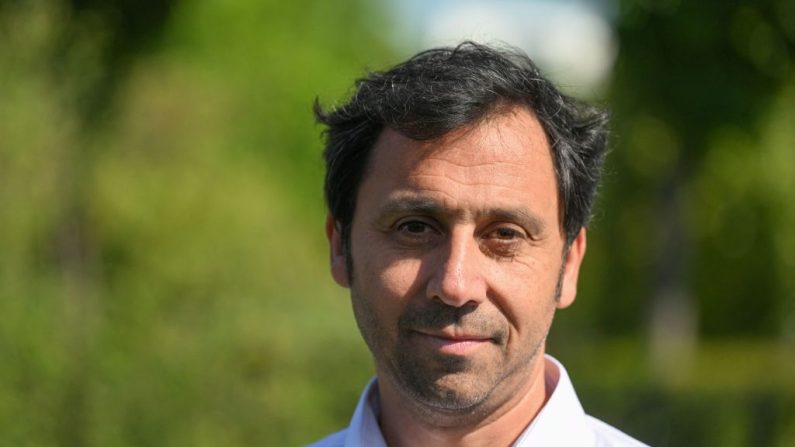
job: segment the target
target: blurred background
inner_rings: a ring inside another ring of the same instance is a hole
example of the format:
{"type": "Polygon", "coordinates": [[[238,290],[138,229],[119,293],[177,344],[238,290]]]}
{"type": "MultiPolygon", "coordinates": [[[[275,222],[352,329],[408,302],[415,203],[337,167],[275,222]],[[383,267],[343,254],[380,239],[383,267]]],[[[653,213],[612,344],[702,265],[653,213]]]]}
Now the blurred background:
{"type": "Polygon", "coordinates": [[[558,314],[548,349],[567,365],[587,411],[656,446],[795,446],[795,2],[788,0],[731,1],[719,0],[490,1],[240,0],[0,0],[0,446],[301,446],[346,425],[373,367],[353,321],[346,292],[330,280],[323,229],[321,140],[310,110],[315,96],[328,106],[343,101],[364,69],[382,69],[430,45],[454,44],[464,38],[506,42],[525,49],[566,92],[610,107],[614,118],[612,148],[575,306],[558,314]]]}

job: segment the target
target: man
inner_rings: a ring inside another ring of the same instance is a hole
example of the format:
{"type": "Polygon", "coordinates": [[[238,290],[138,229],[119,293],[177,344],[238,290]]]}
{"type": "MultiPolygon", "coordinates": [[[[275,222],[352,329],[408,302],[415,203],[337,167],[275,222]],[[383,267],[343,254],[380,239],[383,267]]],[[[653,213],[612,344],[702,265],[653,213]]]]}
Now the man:
{"type": "Polygon", "coordinates": [[[327,113],[316,105],[317,119],[327,126],[325,192],[329,211],[326,226],[331,252],[331,271],[336,283],[349,288],[357,324],[374,358],[377,377],[365,389],[349,427],[315,444],[319,446],[552,446],[643,445],[628,436],[584,413],[563,366],[545,353],[545,341],[556,309],[568,307],[575,299],[578,273],[586,248],[586,226],[599,179],[606,141],[606,114],[560,94],[523,53],[466,42],[458,47],[427,50],[383,73],[373,73],[358,82],[351,101],[327,113]]]}

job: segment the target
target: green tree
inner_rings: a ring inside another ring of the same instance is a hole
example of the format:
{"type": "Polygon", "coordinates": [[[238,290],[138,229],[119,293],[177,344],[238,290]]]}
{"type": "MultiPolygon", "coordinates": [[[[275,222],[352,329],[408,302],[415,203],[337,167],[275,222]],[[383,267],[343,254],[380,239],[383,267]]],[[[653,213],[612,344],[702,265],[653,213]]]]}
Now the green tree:
{"type": "Polygon", "coordinates": [[[365,2],[100,2],[41,1],[0,3],[0,118],[0,325],[0,444],[20,446],[233,445],[298,445],[342,425],[371,368],[355,335],[344,294],[330,285],[323,260],[320,143],[310,110],[314,95],[333,102],[365,65],[388,58],[390,49],[380,41],[383,24],[365,2]]]}
{"type": "Polygon", "coordinates": [[[792,176],[792,171],[767,171],[762,161],[772,149],[763,141],[775,103],[793,83],[793,71],[795,7],[788,1],[744,2],[651,2],[632,0],[622,2],[617,28],[621,46],[610,99],[616,113],[616,150],[612,155],[605,195],[607,214],[618,216],[618,226],[604,226],[605,244],[615,248],[606,261],[611,267],[602,297],[610,296],[610,305],[599,306],[600,320],[619,331],[636,330],[649,321],[659,337],[671,337],[677,321],[693,321],[692,330],[705,335],[747,334],[773,336],[781,334],[784,326],[783,306],[793,296],[783,272],[770,265],[781,264],[775,232],[792,233],[791,227],[778,219],[783,192],[770,188],[764,178],[770,175],[792,176]],[[648,297],[649,320],[635,320],[621,308],[639,309],[638,296],[648,297]]]}

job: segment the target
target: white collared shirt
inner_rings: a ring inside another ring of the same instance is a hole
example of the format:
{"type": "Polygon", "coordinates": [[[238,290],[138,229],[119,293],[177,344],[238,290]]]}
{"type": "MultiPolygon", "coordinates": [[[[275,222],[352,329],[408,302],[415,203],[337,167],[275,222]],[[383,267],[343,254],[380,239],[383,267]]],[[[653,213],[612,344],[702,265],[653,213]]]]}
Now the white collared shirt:
{"type": "MultiPolygon", "coordinates": [[[[643,446],[647,445],[634,439],[617,429],[585,413],[575,392],[565,368],[553,357],[546,355],[547,367],[557,368],[557,384],[554,380],[554,371],[545,370],[547,382],[554,387],[547,402],[535,418],[514,443],[512,447],[551,446],[582,447],[643,446]]],[[[377,384],[375,378],[370,381],[362,394],[348,428],[331,435],[309,447],[387,447],[379,426],[377,417],[380,405],[377,384]]]]}

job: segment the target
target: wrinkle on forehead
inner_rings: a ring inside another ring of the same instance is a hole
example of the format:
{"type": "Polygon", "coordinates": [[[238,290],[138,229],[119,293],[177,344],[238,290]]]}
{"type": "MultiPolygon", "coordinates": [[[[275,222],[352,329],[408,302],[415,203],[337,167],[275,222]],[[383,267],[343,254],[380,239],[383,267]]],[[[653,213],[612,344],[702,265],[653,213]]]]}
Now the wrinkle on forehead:
{"type": "Polygon", "coordinates": [[[524,201],[529,209],[554,207],[558,225],[562,232],[561,205],[553,158],[545,131],[533,113],[520,105],[491,114],[488,118],[471,125],[454,130],[434,140],[420,141],[409,138],[390,128],[384,129],[375,146],[363,183],[368,179],[379,182],[382,188],[432,193],[444,204],[454,207],[466,207],[466,202],[486,202],[498,208],[502,199],[507,203],[518,200],[524,201]],[[549,190],[549,194],[527,194],[527,191],[549,190]],[[400,172],[403,176],[390,174],[400,172]]]}
{"type": "Polygon", "coordinates": [[[388,128],[383,131],[376,146],[411,148],[400,153],[387,155],[391,162],[406,167],[421,167],[426,170],[434,169],[440,162],[454,179],[463,183],[465,179],[471,178],[472,172],[486,175],[496,172],[517,178],[529,175],[548,175],[555,176],[551,150],[543,128],[531,112],[521,106],[492,113],[488,118],[467,126],[452,131],[436,139],[424,141],[414,140],[388,128]],[[529,152],[534,154],[535,162],[529,166],[520,162],[529,152]],[[468,168],[474,168],[475,171],[463,173],[468,168]],[[453,174],[457,167],[462,175],[453,174]],[[552,167],[551,173],[546,167],[552,167]]]}
{"type": "Polygon", "coordinates": [[[550,147],[546,132],[541,125],[533,111],[521,106],[500,107],[480,120],[453,130],[439,138],[420,142],[422,146],[435,147],[449,147],[454,148],[460,146],[460,142],[470,137],[476,138],[482,150],[496,153],[508,151],[518,155],[519,151],[511,150],[511,146],[516,147],[529,142],[534,146],[545,148],[550,147]],[[511,127],[519,127],[524,129],[518,134],[509,132],[507,137],[504,132],[508,126],[508,122],[511,127]],[[523,141],[518,145],[510,143],[519,135],[523,141]]]}
{"type": "MultiPolygon", "coordinates": [[[[545,131],[532,110],[522,105],[507,103],[497,106],[489,113],[481,119],[452,130],[445,134],[429,140],[419,140],[413,139],[389,127],[385,127],[374,143],[374,147],[385,144],[390,145],[400,146],[410,142],[423,153],[432,152],[441,148],[448,150],[460,149],[460,142],[470,137],[479,138],[479,151],[495,153],[509,151],[511,145],[506,142],[503,133],[506,126],[505,120],[510,120],[513,124],[518,124],[525,129],[521,134],[530,141],[523,141],[547,149],[551,147],[545,131]],[[490,137],[493,141],[488,144],[484,144],[490,137]]],[[[518,151],[513,151],[516,156],[518,151]]]]}

